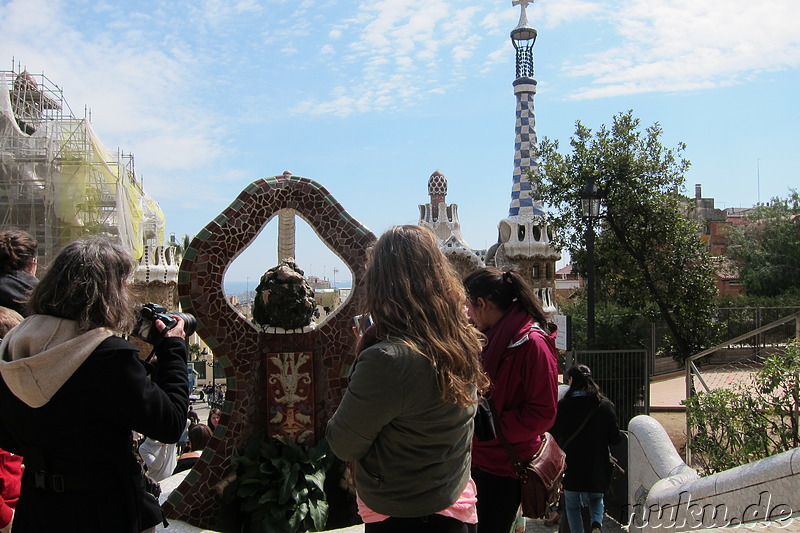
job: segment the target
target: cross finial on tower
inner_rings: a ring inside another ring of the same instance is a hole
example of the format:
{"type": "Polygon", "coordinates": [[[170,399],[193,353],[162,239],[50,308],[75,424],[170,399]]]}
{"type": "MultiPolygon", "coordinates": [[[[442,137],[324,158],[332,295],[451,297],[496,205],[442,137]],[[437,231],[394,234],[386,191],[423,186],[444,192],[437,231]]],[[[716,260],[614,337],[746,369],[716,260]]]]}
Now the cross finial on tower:
{"type": "Polygon", "coordinates": [[[512,0],[512,6],[521,5],[521,13],[520,20],[517,27],[527,27],[528,25],[527,17],[526,13],[526,9],[528,5],[534,2],[534,0],[512,0]]]}

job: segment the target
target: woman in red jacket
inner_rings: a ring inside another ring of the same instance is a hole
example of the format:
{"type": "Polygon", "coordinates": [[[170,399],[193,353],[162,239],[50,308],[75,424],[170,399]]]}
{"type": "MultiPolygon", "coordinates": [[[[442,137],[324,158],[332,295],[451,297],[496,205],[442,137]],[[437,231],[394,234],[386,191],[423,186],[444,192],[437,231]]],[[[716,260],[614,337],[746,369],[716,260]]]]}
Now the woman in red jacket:
{"type": "MultiPolygon", "coordinates": [[[[517,272],[504,272],[494,268],[484,268],[467,276],[464,281],[467,294],[467,310],[471,320],[487,339],[482,355],[483,366],[491,381],[489,396],[500,419],[496,421],[524,464],[531,458],[541,443],[541,435],[552,426],[556,416],[558,367],[555,345],[556,327],[548,323],[540,302],[524,279],[517,272]]],[[[510,530],[521,502],[519,483],[511,460],[500,441],[496,438],[488,441],[473,440],[472,475],[478,489],[478,533],[504,533],[510,530]]]]}

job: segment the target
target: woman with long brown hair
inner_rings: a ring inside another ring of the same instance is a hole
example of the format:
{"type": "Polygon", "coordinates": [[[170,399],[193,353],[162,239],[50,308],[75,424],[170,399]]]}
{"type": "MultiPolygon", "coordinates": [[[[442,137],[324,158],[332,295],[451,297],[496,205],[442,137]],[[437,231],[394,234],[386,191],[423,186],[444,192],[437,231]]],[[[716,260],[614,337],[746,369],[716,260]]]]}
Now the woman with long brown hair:
{"type": "Polygon", "coordinates": [[[327,425],[327,438],[335,454],[345,461],[356,461],[356,480],[359,512],[366,525],[365,532],[466,533],[475,532],[475,488],[470,476],[470,453],[477,388],[487,385],[479,364],[481,345],[479,333],[470,325],[464,312],[465,293],[462,285],[430,231],[418,226],[395,226],[384,233],[372,249],[365,276],[365,312],[371,315],[372,323],[359,342],[357,359],[341,404],[327,425]]]}
{"type": "MultiPolygon", "coordinates": [[[[487,341],[482,353],[482,363],[492,383],[488,395],[499,418],[494,420],[523,463],[527,463],[540,446],[542,436],[552,425],[556,417],[558,365],[555,345],[556,327],[548,322],[540,302],[524,279],[516,271],[504,272],[495,268],[484,268],[471,273],[464,280],[467,296],[467,310],[471,320],[486,337],[487,341]]],[[[510,530],[521,502],[520,486],[512,461],[498,438],[485,441],[473,440],[473,464],[472,475],[478,489],[478,533],[496,533],[510,530]]]]}

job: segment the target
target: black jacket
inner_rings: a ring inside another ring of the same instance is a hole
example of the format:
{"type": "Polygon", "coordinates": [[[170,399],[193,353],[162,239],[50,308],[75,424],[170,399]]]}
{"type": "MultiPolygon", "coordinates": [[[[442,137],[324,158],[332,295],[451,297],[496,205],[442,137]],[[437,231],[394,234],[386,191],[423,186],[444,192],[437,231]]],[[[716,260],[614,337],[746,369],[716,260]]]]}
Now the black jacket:
{"type": "Polygon", "coordinates": [[[19,313],[23,316],[27,316],[25,306],[32,290],[38,280],[33,276],[25,271],[19,270],[0,276],[0,306],[9,308],[19,313]]]}
{"type": "MultiPolygon", "coordinates": [[[[156,346],[158,365],[150,380],[134,346],[122,338],[111,336],[103,339],[43,406],[34,407],[23,401],[8,388],[13,376],[5,373],[0,381],[0,403],[3,413],[0,419],[0,447],[23,456],[26,464],[21,493],[14,520],[14,533],[61,531],[137,533],[142,530],[139,515],[142,498],[142,475],[133,455],[131,431],[135,430],[163,442],[177,442],[184,428],[188,403],[188,389],[185,342],[179,338],[167,337],[156,346]]],[[[4,341],[2,348],[3,366],[13,359],[4,341]]]]}
{"type": "MultiPolygon", "coordinates": [[[[621,439],[617,416],[612,403],[605,398],[586,424],[565,448],[567,467],[563,481],[563,489],[581,492],[605,492],[610,482],[609,445],[617,444],[621,439]]],[[[573,435],[598,402],[594,396],[569,396],[559,401],[556,421],[551,432],[561,447],[573,435]]]]}

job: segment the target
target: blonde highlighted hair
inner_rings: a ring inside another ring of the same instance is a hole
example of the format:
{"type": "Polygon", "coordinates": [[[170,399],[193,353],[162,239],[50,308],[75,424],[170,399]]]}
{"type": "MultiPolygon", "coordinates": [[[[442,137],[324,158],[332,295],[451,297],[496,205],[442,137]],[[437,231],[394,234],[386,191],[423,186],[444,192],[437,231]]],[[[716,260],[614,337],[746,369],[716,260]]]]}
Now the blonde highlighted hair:
{"type": "Polygon", "coordinates": [[[473,403],[473,394],[476,385],[481,391],[488,386],[488,381],[481,369],[480,358],[482,347],[481,334],[468,321],[465,311],[466,294],[458,276],[439,248],[436,238],[430,231],[420,226],[406,225],[392,227],[381,236],[371,250],[365,277],[366,294],[365,306],[375,325],[377,339],[404,344],[430,360],[436,372],[443,399],[462,405],[473,403]]]}

